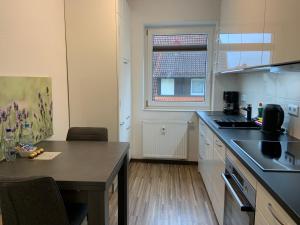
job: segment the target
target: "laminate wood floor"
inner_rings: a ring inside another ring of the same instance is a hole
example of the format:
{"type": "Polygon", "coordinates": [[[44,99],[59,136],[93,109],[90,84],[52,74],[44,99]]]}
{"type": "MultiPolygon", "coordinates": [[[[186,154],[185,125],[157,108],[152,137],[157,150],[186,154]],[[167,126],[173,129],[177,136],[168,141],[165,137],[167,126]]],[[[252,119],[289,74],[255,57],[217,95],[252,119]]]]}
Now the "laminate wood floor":
{"type": "MultiPolygon", "coordinates": [[[[209,199],[203,182],[201,177],[197,170],[197,166],[193,165],[156,164],[131,162],[129,166],[129,225],[218,225],[209,199]]],[[[117,225],[117,191],[110,198],[110,225],[117,225]]],[[[86,220],[83,225],[87,224],[86,220]]],[[[0,225],[2,222],[0,218],[0,225]]]]}
{"type": "MultiPolygon", "coordinates": [[[[219,225],[215,216],[208,196],[203,182],[196,165],[153,164],[149,163],[132,162],[129,166],[129,225],[219,225]]],[[[117,225],[117,191],[110,197],[110,225],[117,225]]]]}

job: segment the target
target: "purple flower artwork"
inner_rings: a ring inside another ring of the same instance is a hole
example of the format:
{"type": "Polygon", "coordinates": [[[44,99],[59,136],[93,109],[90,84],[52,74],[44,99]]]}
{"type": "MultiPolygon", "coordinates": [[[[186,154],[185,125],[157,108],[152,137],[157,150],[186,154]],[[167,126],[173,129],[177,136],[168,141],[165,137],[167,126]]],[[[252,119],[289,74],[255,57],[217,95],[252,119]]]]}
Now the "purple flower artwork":
{"type": "Polygon", "coordinates": [[[3,143],[6,128],[10,128],[14,133],[15,140],[18,141],[22,133],[22,128],[25,123],[30,124],[32,129],[32,137],[33,143],[37,143],[53,135],[53,113],[52,90],[52,85],[51,78],[47,77],[12,77],[0,76],[0,144],[3,143]]]}

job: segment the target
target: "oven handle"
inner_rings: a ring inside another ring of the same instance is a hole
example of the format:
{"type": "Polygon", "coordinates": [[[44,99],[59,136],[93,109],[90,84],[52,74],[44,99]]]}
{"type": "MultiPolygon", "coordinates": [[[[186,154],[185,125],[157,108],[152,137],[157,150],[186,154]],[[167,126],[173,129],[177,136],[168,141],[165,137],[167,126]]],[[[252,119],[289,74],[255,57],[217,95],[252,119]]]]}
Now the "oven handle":
{"type": "Polygon", "coordinates": [[[239,206],[241,211],[248,212],[253,212],[254,210],[252,206],[248,204],[243,204],[242,200],[241,200],[232,186],[229,180],[229,179],[233,179],[229,176],[231,175],[227,175],[223,173],[222,173],[222,175],[221,175],[224,181],[226,186],[236,202],[239,206]]]}

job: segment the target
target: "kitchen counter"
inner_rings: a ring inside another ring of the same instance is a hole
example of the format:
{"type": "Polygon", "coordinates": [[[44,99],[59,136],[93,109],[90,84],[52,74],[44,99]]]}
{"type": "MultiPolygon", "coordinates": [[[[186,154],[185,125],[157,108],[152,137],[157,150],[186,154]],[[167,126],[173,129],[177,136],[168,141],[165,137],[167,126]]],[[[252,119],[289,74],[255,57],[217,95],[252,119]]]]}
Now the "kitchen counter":
{"type": "Polygon", "coordinates": [[[300,189],[300,172],[265,172],[259,167],[237,146],[231,140],[258,140],[281,141],[299,141],[298,139],[284,134],[278,135],[266,135],[259,130],[243,129],[219,129],[213,121],[226,118],[237,118],[240,116],[227,116],[222,112],[202,111],[197,113],[198,115],[207,125],[223,142],[227,147],[244,165],[266,189],[271,194],[293,219],[298,224],[300,224],[300,197],[299,193],[300,189]]]}

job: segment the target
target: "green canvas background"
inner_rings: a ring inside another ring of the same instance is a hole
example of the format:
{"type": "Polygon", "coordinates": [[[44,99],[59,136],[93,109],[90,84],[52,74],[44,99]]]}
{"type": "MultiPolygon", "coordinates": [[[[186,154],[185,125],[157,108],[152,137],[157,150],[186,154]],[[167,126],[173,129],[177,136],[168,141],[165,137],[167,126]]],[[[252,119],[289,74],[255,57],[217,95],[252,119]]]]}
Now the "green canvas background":
{"type": "MultiPolygon", "coordinates": [[[[11,109],[9,118],[5,123],[2,118],[0,124],[0,139],[4,137],[5,128],[16,128],[18,120],[17,117],[17,113],[21,113],[25,111],[28,112],[28,118],[25,120],[32,125],[32,132],[34,144],[53,135],[53,127],[52,94],[52,85],[51,78],[47,77],[8,77],[2,76],[0,79],[0,112],[8,112],[11,106],[11,109]],[[15,110],[14,103],[18,106],[19,110],[15,110]]],[[[18,135],[16,131],[16,139],[18,139],[18,135]]]]}

